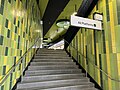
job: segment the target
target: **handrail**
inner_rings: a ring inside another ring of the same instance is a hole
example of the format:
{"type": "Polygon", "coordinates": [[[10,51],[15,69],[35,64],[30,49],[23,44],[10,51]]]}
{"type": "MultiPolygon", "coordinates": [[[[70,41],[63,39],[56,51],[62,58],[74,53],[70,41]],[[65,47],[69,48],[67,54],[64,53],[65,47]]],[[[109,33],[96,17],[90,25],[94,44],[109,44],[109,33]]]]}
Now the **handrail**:
{"type": "MultiPolygon", "coordinates": [[[[88,60],[91,64],[102,72],[109,78],[114,81],[119,82],[120,82],[120,80],[115,79],[110,76],[103,70],[99,68],[97,68],[99,67],[91,62],[93,61],[88,60]]],[[[82,52],[79,52],[76,48],[71,45],[69,44],[71,43],[68,43],[65,39],[63,40],[77,51],[77,52],[85,58],[88,58],[86,57],[82,54],[80,53],[82,52]]]]}
{"type": "Polygon", "coordinates": [[[8,77],[19,64],[21,64],[21,63],[23,59],[32,48],[35,44],[36,46],[37,41],[38,42],[40,38],[39,36],[36,41],[34,43],[23,55],[18,61],[16,64],[11,67],[7,74],[0,79],[1,83],[0,81],[0,87],[8,77]],[[2,81],[1,82],[1,80],[2,80],[2,81]]]}

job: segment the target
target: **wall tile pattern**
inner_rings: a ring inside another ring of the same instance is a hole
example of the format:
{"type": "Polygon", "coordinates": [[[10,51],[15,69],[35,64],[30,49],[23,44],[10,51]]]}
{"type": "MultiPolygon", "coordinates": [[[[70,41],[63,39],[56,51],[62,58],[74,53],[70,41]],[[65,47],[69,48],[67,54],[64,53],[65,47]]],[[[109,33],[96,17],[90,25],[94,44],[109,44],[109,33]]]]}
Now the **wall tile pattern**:
{"type": "MultiPolygon", "coordinates": [[[[0,81],[2,81],[2,79],[7,73],[11,68],[11,67],[15,65],[21,57],[30,47],[30,46],[34,44],[35,40],[40,36],[40,32],[37,32],[40,28],[39,24],[40,20],[40,12],[37,5],[36,0],[0,0],[0,81]]],[[[11,75],[9,75],[9,76],[3,84],[4,85],[0,86],[0,90],[11,90],[12,88],[15,84],[17,80],[20,76],[22,72],[22,64],[19,64],[11,75]]],[[[33,48],[26,56],[25,59],[25,65],[26,67],[28,63],[31,59],[35,51],[33,48]]]]}

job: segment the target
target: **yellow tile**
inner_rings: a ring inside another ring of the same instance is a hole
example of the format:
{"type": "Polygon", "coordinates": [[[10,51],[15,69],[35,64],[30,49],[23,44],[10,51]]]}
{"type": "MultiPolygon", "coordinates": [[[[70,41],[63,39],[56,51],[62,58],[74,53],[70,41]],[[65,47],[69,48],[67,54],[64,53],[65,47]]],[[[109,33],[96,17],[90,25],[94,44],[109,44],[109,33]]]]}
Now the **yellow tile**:
{"type": "Polygon", "coordinates": [[[93,30],[92,32],[92,54],[94,55],[95,54],[94,49],[94,36],[93,38],[94,34],[93,36],[93,30]]]}
{"type": "Polygon", "coordinates": [[[98,68],[97,72],[98,70],[98,80],[97,81],[99,82],[96,82],[100,85],[101,84],[100,81],[101,80],[100,75],[100,70],[98,68]]]}
{"type": "Polygon", "coordinates": [[[14,79],[13,83],[15,86],[16,82],[16,79],[14,79]]]}
{"type": "Polygon", "coordinates": [[[117,61],[120,61],[120,53],[117,53],[117,61]]]}
{"type": "Polygon", "coordinates": [[[113,48],[116,46],[115,39],[115,29],[114,24],[115,26],[114,22],[115,23],[114,21],[113,8],[112,2],[109,3],[110,16],[110,25],[111,33],[112,45],[113,49],[112,47],[112,52],[115,53],[116,53],[116,48],[113,48]]]}
{"type": "MultiPolygon", "coordinates": [[[[110,75],[111,72],[110,71],[110,62],[109,49],[109,44],[107,40],[106,43],[106,56],[107,66],[107,70],[109,77],[110,75]]],[[[111,90],[111,81],[108,77],[108,84],[109,90],[111,90]]]]}
{"type": "Polygon", "coordinates": [[[18,1],[19,0],[16,0],[16,8],[17,10],[19,6],[18,1]]]}
{"type": "Polygon", "coordinates": [[[8,25],[8,29],[12,30],[11,29],[11,22],[9,21],[8,25]]]}
{"type": "Polygon", "coordinates": [[[15,35],[13,31],[12,34],[12,40],[14,40],[15,35]]]}
{"type": "MultiPolygon", "coordinates": [[[[97,42],[96,44],[96,48],[97,60],[97,64],[98,68],[100,68],[99,59],[99,47],[97,42]]],[[[97,70],[98,72],[97,76],[98,74],[98,83],[100,86],[100,70],[99,69],[97,70]]]]}
{"type": "MultiPolygon", "coordinates": [[[[1,74],[0,79],[1,80],[3,76],[1,74]]],[[[1,82],[1,81],[0,80],[0,82],[1,82]]]]}
{"type": "Polygon", "coordinates": [[[2,28],[1,24],[0,27],[0,33],[1,35],[2,28]]]}
{"type": "MultiPolygon", "coordinates": [[[[25,31],[25,28],[24,28],[25,27],[24,24],[22,24],[22,30],[25,31]]],[[[24,22],[23,22],[24,23],[24,22]]]]}
{"type": "Polygon", "coordinates": [[[106,62],[107,60],[107,66],[109,76],[110,74],[110,60],[109,51],[109,47],[108,49],[109,45],[107,40],[106,42],[106,57],[107,55],[106,60],[107,58],[106,62]]]}
{"type": "Polygon", "coordinates": [[[120,76],[120,61],[117,61],[118,67],[118,76],[120,76]]]}
{"type": "Polygon", "coordinates": [[[7,65],[7,56],[4,56],[4,65],[7,65]]]}
{"type": "Polygon", "coordinates": [[[16,16],[16,27],[18,24],[18,16],[16,16]]]}
{"type": "Polygon", "coordinates": [[[0,0],[0,7],[1,5],[1,1],[3,0],[0,0]]]}
{"type": "Polygon", "coordinates": [[[15,50],[15,56],[17,56],[17,50],[15,50]]]}
{"type": "Polygon", "coordinates": [[[99,53],[98,48],[99,50],[98,43],[96,43],[96,48],[97,60],[97,66],[100,67],[99,62],[99,53]]]}
{"type": "Polygon", "coordinates": [[[10,69],[8,64],[6,67],[6,72],[7,74],[10,69]]]}

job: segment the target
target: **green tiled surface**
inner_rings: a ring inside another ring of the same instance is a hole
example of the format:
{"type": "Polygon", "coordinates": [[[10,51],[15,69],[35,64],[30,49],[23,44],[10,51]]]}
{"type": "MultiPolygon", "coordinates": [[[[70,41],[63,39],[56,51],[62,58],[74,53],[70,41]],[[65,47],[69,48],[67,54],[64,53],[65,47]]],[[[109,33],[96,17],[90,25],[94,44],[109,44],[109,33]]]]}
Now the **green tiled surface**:
{"type": "MultiPolygon", "coordinates": [[[[40,16],[40,12],[38,8],[36,0],[30,0],[27,2],[26,2],[27,0],[0,0],[0,82],[2,81],[2,77],[4,77],[10,69],[11,67],[17,63],[20,58],[28,49],[40,35],[40,33],[35,31],[40,29],[39,22],[41,18],[40,16]]],[[[3,84],[4,85],[0,86],[0,90],[11,90],[14,85],[15,85],[16,81],[20,76],[22,72],[22,64],[19,64],[14,71],[7,79],[3,84]]],[[[32,49],[26,56],[25,62],[25,66],[27,66],[28,62],[30,61],[35,51],[35,49],[32,49]]]]}
{"type": "MultiPolygon", "coordinates": [[[[89,16],[88,18],[94,19],[93,18],[93,14],[94,12],[103,13],[103,30],[101,31],[94,30],[81,28],[79,31],[72,41],[71,45],[72,44],[75,48],[76,46],[76,37],[78,37],[78,49],[81,54],[79,54],[79,58],[77,57],[76,56],[76,52],[72,47],[71,49],[71,53],[74,58],[78,59],[78,61],[81,65],[82,67],[86,69],[86,65],[85,64],[87,60],[87,70],[91,77],[100,85],[103,90],[120,90],[120,82],[112,80],[113,79],[120,80],[120,32],[119,34],[120,30],[120,0],[99,0],[97,5],[93,10],[89,16]],[[112,79],[108,78],[104,73],[99,70],[101,69],[109,75],[112,79]],[[82,56],[84,56],[88,59],[86,59],[82,56]],[[96,67],[92,66],[95,65],[96,65],[96,67]]],[[[68,46],[68,50],[69,52],[69,48],[68,46]]]]}

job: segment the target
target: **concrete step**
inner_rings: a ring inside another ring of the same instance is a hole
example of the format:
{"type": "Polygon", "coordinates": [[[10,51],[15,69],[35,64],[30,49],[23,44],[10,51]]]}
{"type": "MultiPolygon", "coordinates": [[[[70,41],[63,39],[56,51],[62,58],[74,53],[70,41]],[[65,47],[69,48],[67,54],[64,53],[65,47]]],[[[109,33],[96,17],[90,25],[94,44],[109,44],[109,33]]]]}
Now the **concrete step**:
{"type": "Polygon", "coordinates": [[[38,50],[38,52],[66,52],[63,50],[38,50]]]}
{"type": "MultiPolygon", "coordinates": [[[[86,85],[74,85],[76,86],[72,86],[60,87],[53,88],[45,89],[41,89],[44,90],[98,90],[92,86],[86,85]]],[[[39,89],[35,89],[33,90],[37,90],[39,89]]]]}
{"type": "Polygon", "coordinates": [[[56,65],[48,65],[50,66],[46,65],[48,66],[30,66],[29,65],[28,70],[50,70],[63,69],[77,69],[78,67],[79,66],[73,65],[58,65],[60,66],[56,65]]]}
{"type": "Polygon", "coordinates": [[[33,76],[26,76],[22,78],[22,82],[34,82],[47,81],[60,80],[74,79],[77,79],[86,80],[84,81],[88,80],[88,81],[90,80],[82,75],[84,74],[59,74],[55,75],[47,75],[33,76]]]}
{"type": "Polygon", "coordinates": [[[48,59],[46,58],[50,59],[54,59],[52,58],[57,59],[70,59],[70,57],[64,56],[66,57],[61,56],[63,57],[59,56],[36,56],[33,58],[37,59],[35,58],[44,59],[48,59]]]}
{"type": "Polygon", "coordinates": [[[41,52],[36,52],[42,54],[42,53],[48,53],[48,54],[52,54],[52,53],[59,54],[60,53],[60,54],[63,54],[64,53],[64,54],[67,54],[65,51],[57,51],[57,52],[51,51],[51,52],[48,51],[44,51],[44,52],[41,51],[41,52]],[[52,53],[51,53],[52,52],[52,53]]]}
{"type": "MultiPolygon", "coordinates": [[[[87,85],[82,85],[68,86],[58,87],[46,89],[41,89],[44,90],[96,90],[98,89],[94,88],[92,84],[90,85],[91,84],[87,85]]],[[[33,88],[29,89],[31,88],[28,88],[24,89],[16,89],[19,90],[41,90],[38,88],[33,88]]]]}
{"type": "Polygon", "coordinates": [[[40,49],[37,51],[65,51],[62,49],[40,49]]]}
{"type": "Polygon", "coordinates": [[[52,54],[48,53],[50,54],[36,54],[36,56],[52,56],[50,55],[59,56],[68,56],[68,54],[52,54]]]}
{"type": "Polygon", "coordinates": [[[65,50],[54,50],[48,49],[50,50],[46,49],[48,50],[37,50],[40,51],[61,51],[65,52],[65,50]]]}
{"type": "Polygon", "coordinates": [[[30,65],[33,66],[37,66],[40,65],[38,66],[49,65],[77,65],[73,62],[31,62],[30,65]]]}
{"type": "Polygon", "coordinates": [[[38,50],[39,52],[42,51],[40,52],[49,51],[53,51],[58,52],[56,51],[62,52],[66,52],[63,50],[38,50]]]}
{"type": "Polygon", "coordinates": [[[64,55],[64,56],[69,54],[65,53],[36,53],[36,55],[64,55]]]}
{"type": "Polygon", "coordinates": [[[17,88],[17,90],[97,90],[94,88],[94,84],[90,82],[88,78],[87,77],[86,78],[84,73],[82,73],[82,70],[78,69],[78,66],[73,61],[65,52],[66,51],[60,50],[53,50],[39,49],[36,54],[30,65],[25,73],[24,77],[22,77],[22,79],[21,83],[18,83],[17,88]]]}
{"type": "Polygon", "coordinates": [[[70,58],[35,58],[32,60],[69,60],[74,61],[70,58]]]}
{"type": "Polygon", "coordinates": [[[33,62],[73,62],[73,60],[71,59],[33,59],[33,62]]]}
{"type": "Polygon", "coordinates": [[[64,51],[39,51],[36,53],[67,53],[64,51]]]}
{"type": "Polygon", "coordinates": [[[41,75],[46,75],[59,74],[69,74],[73,73],[76,74],[80,74],[84,75],[84,74],[80,72],[83,70],[79,69],[62,69],[60,70],[35,70],[31,71],[27,70],[25,73],[26,76],[30,76],[41,75]]]}
{"type": "Polygon", "coordinates": [[[93,87],[93,84],[91,83],[87,81],[89,80],[74,79],[69,79],[67,80],[59,80],[49,81],[39,82],[35,82],[31,83],[33,82],[29,83],[19,83],[17,87],[17,89],[20,89],[31,88],[29,89],[34,88],[39,88],[41,90],[41,89],[45,89],[57,87],[69,86],[73,85],[71,86],[76,85],[87,85],[85,84],[91,85],[92,84],[93,87]]]}
{"type": "Polygon", "coordinates": [[[46,51],[48,52],[37,52],[37,54],[66,54],[66,52],[50,52],[46,51]]]}

